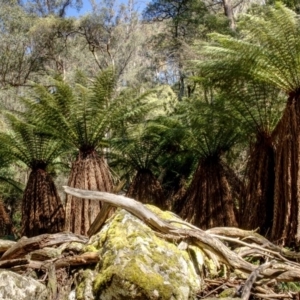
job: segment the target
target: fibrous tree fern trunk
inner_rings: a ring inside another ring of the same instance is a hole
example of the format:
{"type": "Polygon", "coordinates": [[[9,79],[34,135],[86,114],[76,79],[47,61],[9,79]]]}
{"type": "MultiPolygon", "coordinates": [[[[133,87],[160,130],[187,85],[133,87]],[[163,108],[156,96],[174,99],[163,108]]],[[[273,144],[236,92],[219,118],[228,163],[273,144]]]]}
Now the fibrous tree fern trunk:
{"type": "Polygon", "coordinates": [[[293,241],[300,242],[300,177],[300,116],[300,91],[296,93],[292,93],[289,98],[283,115],[276,129],[276,149],[275,172],[274,212],[274,217],[271,235],[272,240],[279,240],[284,244],[289,244],[293,241]]]}
{"type": "Polygon", "coordinates": [[[12,232],[12,223],[8,214],[6,211],[3,203],[1,199],[0,202],[0,236],[10,235],[12,232]]]}
{"type": "MultiPolygon", "coordinates": [[[[111,192],[113,187],[113,183],[110,171],[107,163],[104,157],[99,155],[94,149],[81,150],[76,161],[73,163],[68,183],[69,186],[76,188],[90,190],[96,190],[100,191],[111,192]]],[[[100,211],[101,207],[101,201],[92,201],[88,199],[79,199],[73,196],[67,195],[66,200],[66,230],[78,234],[86,235],[90,226],[100,211]]]]}
{"type": "Polygon", "coordinates": [[[246,175],[247,179],[246,192],[243,201],[240,206],[240,223],[241,227],[252,230],[259,228],[261,234],[265,235],[270,232],[272,226],[273,216],[274,197],[275,169],[275,159],[274,146],[272,136],[268,133],[263,131],[257,133],[256,141],[255,141],[250,150],[250,157],[247,166],[246,175]]]}
{"type": "Polygon", "coordinates": [[[50,175],[42,168],[36,168],[31,171],[27,185],[23,195],[22,206],[22,235],[30,237],[45,233],[55,233],[63,231],[65,214],[63,206],[54,183],[50,175]]]}
{"type": "Polygon", "coordinates": [[[186,193],[180,201],[177,210],[182,217],[202,229],[206,229],[218,226],[237,226],[237,222],[234,207],[234,203],[233,194],[229,183],[226,177],[224,168],[218,156],[212,156],[200,160],[198,166],[191,183],[186,193]]]}
{"type": "Polygon", "coordinates": [[[134,199],[146,204],[152,204],[161,208],[164,209],[166,208],[166,199],[162,188],[160,183],[149,169],[139,169],[132,182],[126,194],[126,196],[134,199]]]}

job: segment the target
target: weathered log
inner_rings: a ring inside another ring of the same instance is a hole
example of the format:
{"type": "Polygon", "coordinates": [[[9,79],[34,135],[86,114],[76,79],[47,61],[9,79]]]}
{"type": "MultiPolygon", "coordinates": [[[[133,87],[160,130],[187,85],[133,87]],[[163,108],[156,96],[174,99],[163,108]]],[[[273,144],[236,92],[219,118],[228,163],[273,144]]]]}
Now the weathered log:
{"type": "Polygon", "coordinates": [[[30,260],[44,261],[58,257],[60,254],[61,256],[61,250],[56,248],[46,247],[41,249],[40,249],[30,252],[28,256],[29,256],[30,260]]]}
{"type": "Polygon", "coordinates": [[[205,231],[210,234],[220,235],[223,235],[227,237],[232,237],[236,238],[243,239],[243,241],[250,241],[255,243],[259,245],[263,245],[264,248],[269,250],[278,252],[278,254],[279,254],[286,258],[293,259],[299,259],[300,257],[300,253],[295,252],[284,248],[282,248],[272,243],[267,239],[261,235],[254,231],[244,230],[239,228],[231,227],[216,227],[205,231]]]}
{"type": "Polygon", "coordinates": [[[86,237],[67,232],[62,233],[50,234],[45,234],[30,238],[23,237],[15,244],[11,247],[4,253],[0,259],[0,261],[9,259],[20,258],[34,250],[61,244],[68,242],[77,242],[86,243],[89,239],[86,237]]]}
{"type": "Polygon", "coordinates": [[[54,262],[55,269],[63,268],[73,266],[71,267],[78,266],[82,266],[86,265],[95,264],[99,262],[100,258],[99,254],[95,252],[85,252],[85,253],[78,255],[65,257],[59,259],[54,262]]]}
{"type": "Polygon", "coordinates": [[[263,270],[269,268],[272,264],[274,262],[270,262],[263,264],[256,268],[250,275],[247,279],[244,285],[241,297],[242,299],[243,300],[248,300],[250,296],[251,290],[253,286],[253,285],[257,279],[257,278],[263,270]]]}
{"type": "Polygon", "coordinates": [[[29,260],[26,258],[18,258],[16,259],[12,259],[0,261],[0,268],[10,268],[16,266],[28,264],[29,260]]]}
{"type": "MultiPolygon", "coordinates": [[[[97,200],[101,200],[113,206],[123,208],[141,220],[150,227],[155,230],[160,237],[179,242],[183,241],[188,244],[196,246],[205,252],[207,256],[213,259],[215,255],[218,260],[236,271],[242,271],[243,275],[248,274],[248,280],[245,285],[243,299],[248,299],[250,294],[250,290],[255,293],[257,285],[267,281],[274,280],[277,282],[283,282],[300,281],[300,264],[296,261],[300,255],[299,253],[288,251],[272,243],[262,236],[253,231],[247,231],[237,228],[214,228],[204,231],[186,222],[179,220],[165,220],[161,218],[141,203],[126,197],[103,192],[74,189],[69,187],[64,187],[65,192],[77,197],[97,200]],[[261,258],[267,261],[271,259],[273,263],[266,263],[260,266],[252,264],[243,259],[239,254],[234,252],[227,245],[236,248],[241,245],[245,246],[249,249],[256,250],[256,254],[261,258]],[[253,289],[253,284],[257,279],[259,275],[260,280],[253,289]],[[226,246],[222,241],[226,241],[226,246]]],[[[102,225],[105,218],[101,215],[95,223],[92,232],[96,233],[102,225]]]]}
{"type": "Polygon", "coordinates": [[[5,240],[0,239],[0,253],[4,253],[5,252],[14,245],[17,243],[15,241],[5,240]]]}
{"type": "Polygon", "coordinates": [[[88,252],[78,255],[63,257],[58,259],[54,259],[45,261],[40,261],[30,260],[25,258],[17,259],[6,260],[0,263],[0,268],[10,268],[16,272],[25,271],[28,269],[32,269],[48,271],[53,267],[57,270],[58,269],[68,267],[76,267],[89,265],[98,263],[100,261],[100,257],[98,253],[94,252],[88,252]]]}
{"type": "Polygon", "coordinates": [[[235,253],[228,248],[220,241],[204,231],[195,227],[192,229],[185,229],[174,226],[158,217],[158,216],[141,203],[133,199],[126,197],[105,192],[82,190],[64,186],[65,192],[79,198],[85,198],[93,200],[101,200],[111,205],[123,208],[141,220],[149,226],[162,233],[180,237],[183,239],[188,239],[192,240],[194,244],[198,245],[201,248],[207,248],[219,257],[223,262],[232,267],[247,273],[251,273],[255,268],[253,265],[243,260],[235,253]]]}

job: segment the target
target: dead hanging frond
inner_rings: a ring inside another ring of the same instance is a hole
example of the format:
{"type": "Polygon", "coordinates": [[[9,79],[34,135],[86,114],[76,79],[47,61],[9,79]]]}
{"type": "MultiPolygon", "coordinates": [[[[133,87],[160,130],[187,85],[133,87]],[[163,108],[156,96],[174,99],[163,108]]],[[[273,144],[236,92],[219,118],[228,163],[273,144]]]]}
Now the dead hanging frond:
{"type": "Polygon", "coordinates": [[[65,214],[63,206],[54,183],[50,175],[45,170],[39,169],[35,169],[31,171],[22,201],[22,235],[29,237],[35,236],[44,233],[54,233],[63,231],[65,223],[65,214]]]}
{"type": "Polygon", "coordinates": [[[198,158],[198,165],[191,182],[184,195],[177,202],[175,208],[176,212],[193,224],[205,229],[215,226],[237,226],[237,219],[235,213],[235,196],[238,191],[233,191],[233,187],[227,177],[228,173],[225,170],[222,158],[237,142],[240,136],[239,124],[227,114],[228,105],[224,99],[216,96],[215,99],[210,103],[205,102],[200,98],[183,103],[183,119],[189,128],[189,137],[192,145],[198,158]]]}
{"type": "Polygon", "coordinates": [[[226,175],[226,173],[219,156],[207,157],[200,160],[192,181],[189,187],[184,195],[177,203],[176,211],[180,214],[180,216],[195,225],[201,228],[206,229],[218,226],[237,226],[237,220],[235,212],[234,194],[226,175]]]}
{"type": "Polygon", "coordinates": [[[166,204],[165,196],[164,192],[160,183],[154,175],[149,169],[139,169],[133,180],[130,185],[126,194],[127,197],[133,198],[146,204],[151,204],[160,207],[161,209],[165,209],[167,205],[166,204]]]}
{"type": "Polygon", "coordinates": [[[300,240],[300,222],[299,205],[300,197],[299,193],[300,187],[300,163],[298,155],[300,148],[300,98],[298,94],[290,96],[282,118],[279,123],[275,131],[274,138],[276,142],[275,176],[274,207],[274,214],[273,225],[271,233],[272,240],[277,240],[284,244],[293,244],[294,242],[298,243],[300,240]]]}
{"type": "Polygon", "coordinates": [[[240,215],[240,227],[247,229],[254,229],[259,228],[261,234],[269,234],[272,226],[273,216],[274,195],[275,173],[274,175],[275,163],[275,149],[274,144],[272,141],[272,137],[267,135],[263,132],[257,132],[256,139],[253,143],[250,148],[249,158],[246,169],[246,189],[244,195],[243,201],[240,202],[239,217],[240,215]]]}
{"type": "Polygon", "coordinates": [[[275,143],[273,137],[273,131],[280,119],[285,105],[285,99],[280,91],[269,85],[253,80],[244,81],[242,80],[232,83],[232,87],[229,92],[223,95],[229,99],[232,109],[230,112],[233,117],[240,120],[242,130],[249,144],[249,154],[245,172],[245,190],[239,202],[239,215],[240,225],[244,228],[251,229],[260,228],[260,233],[267,234],[272,226],[273,214],[274,192],[274,183],[275,179],[274,175],[275,163],[275,143]]]}

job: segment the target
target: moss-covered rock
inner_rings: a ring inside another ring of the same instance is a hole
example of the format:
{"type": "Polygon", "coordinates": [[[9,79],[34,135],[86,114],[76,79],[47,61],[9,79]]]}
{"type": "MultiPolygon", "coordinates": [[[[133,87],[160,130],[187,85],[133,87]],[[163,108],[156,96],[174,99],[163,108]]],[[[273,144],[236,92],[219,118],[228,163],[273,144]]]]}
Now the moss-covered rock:
{"type": "MultiPolygon", "coordinates": [[[[106,300],[113,299],[159,299],[163,300],[180,299],[196,299],[195,294],[200,288],[200,281],[189,254],[189,251],[179,249],[175,244],[158,237],[153,230],[152,230],[141,221],[124,210],[119,210],[115,215],[102,229],[98,234],[92,237],[86,247],[86,251],[98,251],[102,261],[97,265],[95,278],[93,282],[93,291],[96,299],[106,300]]],[[[164,213],[159,217],[166,218],[176,218],[172,213],[168,214],[164,213]]],[[[79,286],[84,287],[86,279],[83,279],[79,286]]],[[[82,289],[78,289],[78,296],[83,293],[82,289]]]]}

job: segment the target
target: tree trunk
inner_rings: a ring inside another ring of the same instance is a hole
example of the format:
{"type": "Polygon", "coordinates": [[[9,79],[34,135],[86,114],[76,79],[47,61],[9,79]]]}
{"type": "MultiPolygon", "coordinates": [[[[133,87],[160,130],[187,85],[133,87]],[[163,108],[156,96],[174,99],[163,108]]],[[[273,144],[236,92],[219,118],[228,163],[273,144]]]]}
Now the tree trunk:
{"type": "Polygon", "coordinates": [[[5,209],[5,207],[2,201],[1,199],[0,202],[0,236],[12,235],[12,223],[8,214],[5,209]]]}
{"type": "Polygon", "coordinates": [[[272,138],[268,133],[261,132],[258,133],[256,141],[250,151],[250,157],[248,162],[246,174],[248,182],[246,188],[245,201],[240,206],[240,224],[242,228],[253,230],[259,228],[262,235],[266,235],[270,230],[272,226],[274,201],[275,165],[275,156],[272,138]]]}
{"type": "Polygon", "coordinates": [[[126,194],[126,196],[137,200],[143,203],[148,204],[152,204],[161,208],[162,209],[166,209],[167,205],[166,200],[164,193],[160,184],[151,171],[147,169],[140,169],[135,176],[126,194]]]}
{"type": "Polygon", "coordinates": [[[230,27],[234,32],[236,27],[235,23],[233,11],[231,0],[224,0],[222,1],[223,3],[224,13],[227,18],[229,19],[230,25],[230,27]]]}
{"type": "MultiPolygon", "coordinates": [[[[112,177],[106,161],[104,157],[100,157],[95,150],[92,150],[87,153],[82,151],[79,154],[77,160],[73,163],[68,183],[68,185],[75,188],[111,192],[113,187],[112,177]]],[[[88,199],[77,199],[73,196],[67,194],[66,201],[66,226],[65,230],[78,234],[87,235],[87,232],[90,226],[100,211],[101,207],[101,201],[91,201],[88,199]]]]}
{"type": "Polygon", "coordinates": [[[56,233],[62,231],[64,228],[64,209],[56,188],[51,176],[43,169],[35,169],[31,171],[27,185],[24,194],[22,202],[22,235],[29,237],[31,237],[45,233],[56,233]]]}
{"type": "Polygon", "coordinates": [[[276,129],[276,145],[275,176],[274,207],[274,217],[271,235],[272,240],[280,242],[285,245],[293,245],[295,241],[298,244],[300,240],[300,211],[299,207],[300,203],[300,170],[299,166],[300,144],[300,97],[299,93],[290,95],[283,116],[276,129]]]}
{"type": "Polygon", "coordinates": [[[180,215],[183,218],[202,229],[206,229],[219,226],[237,226],[236,216],[234,210],[234,202],[232,190],[226,177],[225,172],[219,157],[208,157],[203,160],[200,160],[198,167],[195,173],[191,184],[186,193],[177,205],[177,211],[180,215]]]}

